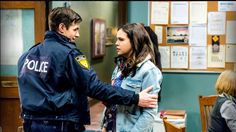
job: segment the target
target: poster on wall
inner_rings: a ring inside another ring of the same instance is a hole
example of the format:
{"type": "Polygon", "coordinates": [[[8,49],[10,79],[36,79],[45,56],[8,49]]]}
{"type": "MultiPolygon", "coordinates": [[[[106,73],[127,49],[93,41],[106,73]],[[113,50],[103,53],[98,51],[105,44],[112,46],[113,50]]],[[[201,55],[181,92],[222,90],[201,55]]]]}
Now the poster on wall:
{"type": "Polygon", "coordinates": [[[219,52],[212,52],[212,45],[210,45],[209,44],[207,53],[208,55],[208,60],[207,58],[208,62],[208,67],[219,68],[225,68],[225,45],[220,45],[219,52]]]}
{"type": "Polygon", "coordinates": [[[229,44],[236,44],[236,36],[235,38],[236,34],[236,21],[227,21],[226,26],[226,43],[229,44]]]}
{"type": "Polygon", "coordinates": [[[171,2],[171,24],[188,24],[188,15],[189,17],[188,12],[188,2],[171,2]]]}
{"type": "Polygon", "coordinates": [[[168,46],[160,46],[159,49],[161,56],[162,69],[163,68],[170,68],[170,47],[168,46]]]}
{"type": "Polygon", "coordinates": [[[168,26],[166,29],[167,33],[166,36],[167,44],[188,44],[189,40],[189,33],[188,26],[168,26]]]}
{"type": "Polygon", "coordinates": [[[189,68],[192,69],[207,69],[207,50],[205,46],[191,46],[190,49],[190,56],[189,61],[190,59],[190,64],[189,68]]]}
{"type": "Polygon", "coordinates": [[[193,25],[189,26],[189,45],[192,46],[206,46],[207,44],[207,29],[205,24],[199,24],[197,25],[193,25]]]}
{"type": "Polygon", "coordinates": [[[218,1],[218,11],[236,11],[236,1],[218,1]]]}
{"type": "Polygon", "coordinates": [[[190,25],[199,24],[206,24],[207,22],[207,1],[192,1],[191,3],[190,1],[190,6],[189,10],[190,14],[190,25]]]}
{"type": "Polygon", "coordinates": [[[162,40],[162,35],[163,37],[162,31],[163,33],[163,27],[161,26],[155,26],[155,32],[158,38],[158,42],[159,44],[163,43],[162,40]]]}
{"type": "Polygon", "coordinates": [[[92,58],[100,58],[104,56],[105,55],[105,51],[106,35],[106,25],[105,20],[97,18],[93,18],[92,20],[92,24],[90,25],[92,25],[91,30],[92,28],[91,35],[92,40],[91,42],[91,46],[92,58]]]}
{"type": "Polygon", "coordinates": [[[225,35],[225,31],[226,19],[226,12],[208,12],[208,34],[211,35],[225,35]]]}
{"type": "Polygon", "coordinates": [[[186,46],[172,46],[171,49],[171,68],[182,68],[187,69],[188,67],[188,47],[186,46]]]}
{"type": "Polygon", "coordinates": [[[151,15],[152,13],[151,18],[151,23],[154,24],[168,24],[169,18],[169,2],[155,2],[157,1],[153,2],[152,1],[151,10],[152,8],[151,13],[152,11],[151,15]]]}
{"type": "Polygon", "coordinates": [[[227,44],[226,47],[225,51],[226,49],[226,56],[225,59],[226,57],[226,62],[231,62],[236,63],[236,45],[227,44]]]}

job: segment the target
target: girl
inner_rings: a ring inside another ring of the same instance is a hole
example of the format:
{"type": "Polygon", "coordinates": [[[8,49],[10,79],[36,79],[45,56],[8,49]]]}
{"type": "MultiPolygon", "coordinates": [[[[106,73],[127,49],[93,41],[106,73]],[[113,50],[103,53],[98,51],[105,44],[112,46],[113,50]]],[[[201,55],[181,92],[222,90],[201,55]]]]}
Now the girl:
{"type": "Polygon", "coordinates": [[[219,95],[217,99],[213,109],[211,115],[209,119],[209,124],[208,131],[211,132],[236,132],[236,73],[232,71],[227,70],[223,72],[222,72],[218,78],[216,84],[216,88],[217,92],[219,95]]]}
{"type": "MultiPolygon", "coordinates": [[[[157,95],[160,90],[160,85],[162,81],[162,76],[161,72],[155,65],[155,61],[154,54],[152,48],[152,44],[148,34],[142,25],[138,23],[124,25],[118,29],[117,36],[116,47],[118,55],[115,60],[116,66],[112,76],[112,83],[114,87],[121,86],[122,88],[134,91],[138,93],[143,90],[147,87],[152,85],[153,87],[152,93],[157,95]]],[[[147,132],[152,131],[153,127],[154,119],[157,114],[157,108],[143,108],[136,105],[129,106],[117,105],[112,105],[106,104],[107,108],[106,107],[103,123],[103,131],[112,132],[116,131],[119,132],[123,131],[140,132],[147,132]]]]}

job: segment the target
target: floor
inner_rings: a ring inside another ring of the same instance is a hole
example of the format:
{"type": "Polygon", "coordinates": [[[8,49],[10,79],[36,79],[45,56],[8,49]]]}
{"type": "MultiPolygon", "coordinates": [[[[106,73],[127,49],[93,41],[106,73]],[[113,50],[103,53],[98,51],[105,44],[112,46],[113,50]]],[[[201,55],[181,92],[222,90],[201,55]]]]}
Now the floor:
{"type": "Polygon", "coordinates": [[[104,106],[101,101],[98,101],[93,99],[91,100],[90,101],[90,112],[91,120],[91,124],[87,126],[86,127],[87,132],[97,132],[101,131],[101,127],[100,126],[103,112],[104,108],[104,106]]]}

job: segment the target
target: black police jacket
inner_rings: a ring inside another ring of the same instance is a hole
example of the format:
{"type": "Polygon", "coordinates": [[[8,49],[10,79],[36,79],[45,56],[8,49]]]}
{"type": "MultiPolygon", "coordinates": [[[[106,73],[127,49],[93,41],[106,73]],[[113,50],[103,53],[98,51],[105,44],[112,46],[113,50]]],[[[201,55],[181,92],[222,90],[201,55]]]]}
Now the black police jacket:
{"type": "Polygon", "coordinates": [[[117,88],[115,89],[110,85],[102,82],[98,80],[95,71],[91,68],[90,68],[85,57],[76,47],[75,43],[69,42],[69,39],[59,33],[52,31],[45,32],[45,37],[43,43],[34,46],[20,57],[18,64],[18,77],[19,92],[22,109],[22,116],[24,119],[41,120],[64,120],[76,122],[82,124],[89,124],[90,122],[89,108],[87,96],[110,103],[114,103],[128,105],[138,103],[138,95],[133,92],[126,90],[117,88]]]}

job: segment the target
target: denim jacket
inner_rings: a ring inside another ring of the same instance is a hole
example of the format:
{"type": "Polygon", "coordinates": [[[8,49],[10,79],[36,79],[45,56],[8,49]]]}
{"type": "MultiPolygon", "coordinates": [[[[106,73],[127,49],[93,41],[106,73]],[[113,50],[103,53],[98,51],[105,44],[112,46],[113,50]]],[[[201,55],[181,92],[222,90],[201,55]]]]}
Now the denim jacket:
{"type": "MultiPolygon", "coordinates": [[[[116,122],[116,131],[119,132],[123,132],[127,131],[134,132],[147,132],[152,131],[155,117],[157,114],[158,110],[158,106],[155,108],[143,108],[136,105],[126,106],[122,105],[118,105],[117,111],[116,122]]],[[[148,56],[145,60],[137,65],[136,73],[135,76],[131,77],[130,75],[123,79],[121,86],[124,89],[135,91],[135,93],[138,93],[146,88],[150,86],[153,86],[153,90],[150,92],[157,95],[160,90],[160,85],[162,82],[162,74],[160,70],[150,61],[150,57],[148,56]]],[[[120,72],[117,66],[112,75],[112,80],[113,80],[121,74],[121,70],[120,72]]]]}

